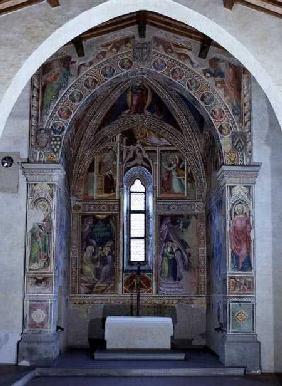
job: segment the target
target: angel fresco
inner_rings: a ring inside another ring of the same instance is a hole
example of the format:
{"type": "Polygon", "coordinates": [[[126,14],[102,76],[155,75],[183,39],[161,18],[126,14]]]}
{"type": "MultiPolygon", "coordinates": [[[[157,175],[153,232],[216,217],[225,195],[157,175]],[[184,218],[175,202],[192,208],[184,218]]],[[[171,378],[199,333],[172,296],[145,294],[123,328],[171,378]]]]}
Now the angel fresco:
{"type": "Polygon", "coordinates": [[[172,195],[173,196],[184,196],[186,189],[185,185],[186,183],[185,161],[180,154],[176,153],[164,153],[162,158],[161,165],[161,194],[168,196],[172,195]]]}

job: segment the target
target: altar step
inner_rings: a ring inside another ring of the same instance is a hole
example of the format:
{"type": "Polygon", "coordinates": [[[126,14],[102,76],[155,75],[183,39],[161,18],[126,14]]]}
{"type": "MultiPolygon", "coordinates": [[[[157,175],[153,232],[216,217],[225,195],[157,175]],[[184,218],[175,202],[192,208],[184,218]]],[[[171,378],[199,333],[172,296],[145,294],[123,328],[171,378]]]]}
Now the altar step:
{"type": "Polygon", "coordinates": [[[161,360],[159,361],[166,360],[173,360],[171,361],[185,360],[185,352],[168,350],[96,350],[93,355],[95,360],[161,360]]]}
{"type": "Polygon", "coordinates": [[[231,368],[224,367],[220,368],[216,367],[212,368],[175,368],[160,367],[156,368],[37,368],[35,371],[35,377],[184,377],[227,376],[245,376],[245,369],[237,367],[231,368]]]}

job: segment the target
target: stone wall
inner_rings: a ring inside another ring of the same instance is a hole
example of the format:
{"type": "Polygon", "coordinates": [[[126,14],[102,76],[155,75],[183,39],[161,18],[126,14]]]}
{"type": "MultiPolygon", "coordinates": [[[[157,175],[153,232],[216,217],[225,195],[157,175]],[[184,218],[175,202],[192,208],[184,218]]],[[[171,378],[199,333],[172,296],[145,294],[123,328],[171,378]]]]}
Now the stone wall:
{"type": "Polygon", "coordinates": [[[256,236],[256,292],[257,296],[256,315],[256,326],[258,338],[261,342],[262,358],[262,370],[267,371],[282,371],[281,350],[282,341],[281,334],[281,322],[282,318],[281,295],[282,290],[281,277],[282,266],[281,259],[281,241],[282,225],[281,218],[282,214],[281,199],[282,171],[281,158],[282,134],[278,123],[268,100],[255,80],[252,85],[253,101],[253,110],[252,115],[253,129],[254,161],[263,163],[257,180],[255,200],[256,222],[255,232],[256,236]]]}
{"type": "MultiPolygon", "coordinates": [[[[18,179],[18,189],[17,193],[12,193],[0,191],[0,232],[1,236],[0,247],[0,294],[1,292],[0,303],[1,315],[0,322],[0,363],[16,363],[17,343],[19,341],[22,330],[23,306],[24,273],[25,237],[26,215],[26,181],[21,172],[18,164],[15,164],[16,174],[12,177],[18,179]]],[[[28,151],[29,111],[29,103],[30,85],[29,83],[17,102],[10,116],[6,126],[7,129],[1,139],[0,148],[1,155],[8,154],[16,152],[18,160],[27,158],[28,151]]],[[[5,188],[6,184],[0,185],[5,188]]]]}

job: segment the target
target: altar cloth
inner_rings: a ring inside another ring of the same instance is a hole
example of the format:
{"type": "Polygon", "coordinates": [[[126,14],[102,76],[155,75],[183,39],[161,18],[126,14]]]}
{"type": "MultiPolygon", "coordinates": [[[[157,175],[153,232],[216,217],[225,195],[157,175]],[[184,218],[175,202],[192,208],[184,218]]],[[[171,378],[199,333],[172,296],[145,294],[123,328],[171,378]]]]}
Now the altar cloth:
{"type": "Polygon", "coordinates": [[[106,349],[171,349],[171,337],[173,334],[173,326],[172,319],[168,317],[148,317],[114,316],[106,317],[105,331],[106,349]]]}

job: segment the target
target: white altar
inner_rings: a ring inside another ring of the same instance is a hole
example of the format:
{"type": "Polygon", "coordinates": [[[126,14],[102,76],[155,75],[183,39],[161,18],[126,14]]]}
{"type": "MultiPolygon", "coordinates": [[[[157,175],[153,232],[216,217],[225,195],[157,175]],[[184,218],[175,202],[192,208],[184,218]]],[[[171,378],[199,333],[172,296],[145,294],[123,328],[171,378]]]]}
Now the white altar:
{"type": "Polygon", "coordinates": [[[173,334],[173,326],[172,319],[168,317],[142,317],[120,316],[111,316],[106,318],[105,331],[106,349],[171,349],[171,337],[173,334]]]}

